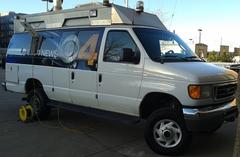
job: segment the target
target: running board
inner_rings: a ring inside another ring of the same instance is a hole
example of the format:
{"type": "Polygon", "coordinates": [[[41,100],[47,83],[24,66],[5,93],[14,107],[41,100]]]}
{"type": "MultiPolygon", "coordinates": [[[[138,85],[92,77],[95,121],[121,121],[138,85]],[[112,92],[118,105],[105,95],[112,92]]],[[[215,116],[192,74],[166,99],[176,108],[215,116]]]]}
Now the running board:
{"type": "Polygon", "coordinates": [[[56,101],[52,101],[47,104],[49,106],[50,106],[63,109],[70,110],[75,112],[79,112],[83,114],[99,118],[108,120],[121,122],[125,124],[136,124],[141,122],[141,120],[139,117],[131,116],[123,114],[107,111],[102,110],[93,108],[80,106],[66,103],[64,103],[56,101]]]}

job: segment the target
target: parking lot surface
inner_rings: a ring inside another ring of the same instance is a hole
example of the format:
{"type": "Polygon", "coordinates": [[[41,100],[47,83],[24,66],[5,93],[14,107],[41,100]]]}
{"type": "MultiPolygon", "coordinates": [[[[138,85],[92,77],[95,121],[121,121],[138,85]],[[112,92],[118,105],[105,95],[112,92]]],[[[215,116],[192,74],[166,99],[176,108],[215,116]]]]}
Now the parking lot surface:
{"type": "MultiPolygon", "coordinates": [[[[144,130],[144,122],[139,123],[135,123],[135,121],[118,118],[119,119],[108,117],[103,118],[96,116],[64,110],[54,109],[49,119],[50,120],[33,122],[25,124],[19,121],[18,120],[18,107],[25,103],[21,101],[22,95],[14,93],[6,92],[1,87],[0,92],[0,156],[3,157],[65,157],[155,157],[159,156],[149,149],[144,140],[143,134],[144,130]]],[[[196,134],[193,136],[193,140],[188,150],[184,156],[189,157],[197,156],[195,157],[231,157],[233,153],[237,122],[224,124],[222,128],[212,135],[200,134],[196,134]]],[[[4,71],[0,69],[0,82],[4,82],[4,71]]]]}

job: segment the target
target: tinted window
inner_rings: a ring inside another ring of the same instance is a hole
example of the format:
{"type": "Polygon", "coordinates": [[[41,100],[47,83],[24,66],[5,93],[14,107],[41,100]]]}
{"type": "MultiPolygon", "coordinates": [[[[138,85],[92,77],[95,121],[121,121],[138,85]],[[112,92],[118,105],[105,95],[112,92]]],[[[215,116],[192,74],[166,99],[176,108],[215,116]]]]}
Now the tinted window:
{"type": "Polygon", "coordinates": [[[8,54],[26,55],[24,64],[34,64],[41,65],[62,67],[69,68],[76,68],[86,70],[96,70],[96,66],[100,45],[103,32],[103,28],[92,28],[90,29],[74,29],[60,30],[44,31],[38,32],[41,38],[40,38],[37,52],[30,56],[30,47],[32,38],[31,38],[30,34],[25,33],[23,34],[15,34],[10,42],[9,47],[8,54]]]}
{"type": "Polygon", "coordinates": [[[38,54],[42,56],[48,57],[52,57],[54,66],[66,67],[82,69],[85,70],[85,69],[90,70],[89,66],[93,66],[97,61],[97,58],[100,46],[100,39],[102,36],[102,29],[91,29],[82,30],[76,29],[73,29],[69,30],[65,30],[51,31],[41,32],[40,34],[43,38],[41,46],[38,54]]]}
{"type": "Polygon", "coordinates": [[[78,34],[79,32],[75,30],[70,30],[72,31],[64,31],[61,38],[58,49],[58,58],[59,58],[65,63],[69,63],[73,62],[76,58],[78,53],[79,53],[79,45],[78,34]]]}
{"type": "Polygon", "coordinates": [[[103,31],[99,30],[80,30],[79,33],[78,37],[79,43],[79,52],[76,59],[77,59],[78,63],[78,69],[87,70],[96,70],[96,68],[94,66],[97,62],[101,41],[103,31]]]}
{"type": "Polygon", "coordinates": [[[15,34],[12,38],[9,44],[8,48],[8,52],[7,52],[8,54],[17,55],[22,55],[29,54],[30,52],[31,39],[32,39],[30,34],[26,33],[21,33],[23,34],[15,34]]]}
{"type": "Polygon", "coordinates": [[[58,50],[59,44],[61,38],[61,34],[63,33],[56,31],[47,31],[45,32],[41,32],[39,33],[42,38],[42,42],[40,48],[38,52],[39,55],[42,56],[56,58],[58,54],[58,50]]]}
{"type": "Polygon", "coordinates": [[[78,55],[78,59],[81,60],[87,60],[85,61],[93,60],[97,60],[97,54],[99,53],[100,43],[99,36],[100,38],[100,32],[98,31],[80,31],[79,34],[79,44],[80,50],[78,55]]]}
{"type": "Polygon", "coordinates": [[[105,47],[104,56],[104,61],[109,62],[128,62],[132,63],[134,61],[126,61],[126,59],[124,59],[124,51],[128,50],[129,51],[133,52],[135,56],[139,56],[140,52],[137,46],[128,32],[124,31],[110,31],[108,34],[105,47]]]}

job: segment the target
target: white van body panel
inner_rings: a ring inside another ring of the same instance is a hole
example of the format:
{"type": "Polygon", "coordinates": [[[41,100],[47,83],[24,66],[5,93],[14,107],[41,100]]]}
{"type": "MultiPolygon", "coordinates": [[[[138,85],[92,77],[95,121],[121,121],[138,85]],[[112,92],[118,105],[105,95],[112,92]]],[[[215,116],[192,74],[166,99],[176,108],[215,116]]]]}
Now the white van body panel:
{"type": "Polygon", "coordinates": [[[217,103],[221,103],[221,101],[214,102],[210,99],[195,100],[190,98],[188,92],[188,86],[191,85],[201,84],[205,85],[212,84],[223,84],[227,82],[231,82],[236,83],[237,81],[237,74],[233,71],[224,68],[218,67],[212,64],[203,62],[186,62],[166,63],[162,64],[157,62],[153,62],[153,61],[149,59],[145,59],[145,64],[141,92],[139,100],[142,99],[149,93],[157,92],[171,95],[175,97],[182,105],[187,106],[195,106],[196,104],[200,105],[209,103],[213,104],[217,103]]]}
{"type": "Polygon", "coordinates": [[[53,100],[59,101],[67,103],[71,103],[70,90],[69,92],[70,80],[70,73],[69,68],[63,68],[53,67],[53,82],[54,94],[54,98],[53,100]]]}
{"type": "Polygon", "coordinates": [[[106,28],[103,36],[99,59],[98,71],[99,75],[102,75],[102,82],[98,84],[98,98],[99,104],[101,109],[132,115],[139,116],[139,110],[140,100],[138,99],[142,80],[142,76],[144,63],[144,53],[143,53],[139,42],[136,37],[131,28],[106,28]],[[127,31],[131,36],[137,45],[140,50],[141,56],[140,63],[136,65],[134,64],[118,63],[104,62],[103,59],[104,51],[107,35],[110,30],[118,31],[117,30],[123,31],[127,31]]]}
{"type": "Polygon", "coordinates": [[[18,77],[19,71],[19,65],[15,64],[6,64],[6,80],[9,82],[18,84],[19,82],[19,75],[18,77]]]}
{"type": "Polygon", "coordinates": [[[16,78],[10,78],[7,71],[6,72],[6,77],[7,89],[10,91],[14,91],[20,93],[25,93],[25,88],[26,82],[30,79],[35,79],[40,81],[41,82],[45,92],[48,96],[50,99],[54,99],[54,96],[52,90],[52,67],[41,66],[37,65],[19,64],[11,63],[7,63],[6,66],[6,68],[10,69],[12,67],[18,67],[18,72],[16,76],[12,76],[14,75],[11,76],[16,78]],[[18,82],[14,82],[10,81],[13,79],[18,79],[18,82]]]}
{"type": "Polygon", "coordinates": [[[70,72],[70,76],[73,71],[76,79],[70,80],[70,92],[72,103],[78,105],[83,106],[94,107],[98,107],[98,102],[96,98],[97,90],[97,72],[95,71],[85,70],[75,69],[71,69],[70,72]]]}
{"type": "Polygon", "coordinates": [[[27,79],[32,78],[32,65],[27,65],[12,63],[6,63],[6,80],[7,88],[9,91],[13,91],[19,93],[25,93],[25,86],[27,79]],[[18,67],[18,71],[13,75],[11,75],[11,69],[10,71],[8,70],[12,68],[10,67],[18,67]],[[15,81],[14,82],[11,80],[18,80],[17,82],[15,81]]]}
{"type": "Polygon", "coordinates": [[[40,81],[43,86],[45,92],[48,96],[49,99],[54,99],[55,97],[54,98],[54,93],[52,91],[53,86],[52,75],[53,77],[52,70],[53,70],[52,67],[47,66],[43,66],[35,65],[33,67],[33,73],[32,78],[33,78],[40,81]]]}

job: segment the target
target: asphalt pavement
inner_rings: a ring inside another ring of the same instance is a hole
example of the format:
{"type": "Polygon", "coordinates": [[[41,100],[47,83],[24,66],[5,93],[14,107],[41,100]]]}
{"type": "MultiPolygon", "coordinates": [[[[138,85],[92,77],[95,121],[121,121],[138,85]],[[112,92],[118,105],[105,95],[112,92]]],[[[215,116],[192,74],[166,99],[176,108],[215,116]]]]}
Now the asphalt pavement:
{"type": "MultiPolygon", "coordinates": [[[[18,107],[25,103],[21,101],[22,94],[6,92],[1,88],[0,91],[0,157],[82,157],[157,157],[160,156],[151,151],[145,142],[143,135],[144,129],[144,122],[138,123],[134,123],[134,121],[123,119],[102,118],[95,116],[65,110],[61,109],[58,115],[58,110],[54,109],[48,121],[44,121],[27,123],[27,124],[18,121],[18,107]]],[[[184,156],[187,157],[229,157],[233,156],[237,122],[224,124],[222,128],[212,135],[200,134],[194,134],[192,143],[184,156]]],[[[4,71],[0,69],[0,82],[4,82],[4,71]]]]}

